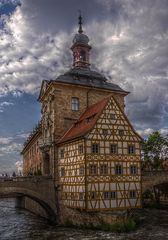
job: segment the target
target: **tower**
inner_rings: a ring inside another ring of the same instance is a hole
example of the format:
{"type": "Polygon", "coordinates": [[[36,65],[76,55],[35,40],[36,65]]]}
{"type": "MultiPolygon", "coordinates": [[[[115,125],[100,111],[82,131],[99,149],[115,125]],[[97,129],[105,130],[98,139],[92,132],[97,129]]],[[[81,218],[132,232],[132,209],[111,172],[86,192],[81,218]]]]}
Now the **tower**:
{"type": "Polygon", "coordinates": [[[75,36],[73,40],[73,44],[71,48],[71,49],[73,53],[73,67],[88,68],[90,64],[89,59],[89,53],[91,49],[91,46],[87,43],[89,43],[89,39],[87,35],[83,34],[82,23],[82,17],[80,13],[79,18],[79,23],[78,21],[79,27],[78,32],[75,36]]]}

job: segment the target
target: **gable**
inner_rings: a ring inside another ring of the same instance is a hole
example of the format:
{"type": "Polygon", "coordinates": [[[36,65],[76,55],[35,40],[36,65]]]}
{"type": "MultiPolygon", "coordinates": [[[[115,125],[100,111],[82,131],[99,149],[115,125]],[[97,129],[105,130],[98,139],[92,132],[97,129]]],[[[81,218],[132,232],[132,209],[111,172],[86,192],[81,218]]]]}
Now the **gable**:
{"type": "Polygon", "coordinates": [[[138,142],[142,141],[142,138],[136,132],[128,119],[126,115],[122,110],[116,100],[112,97],[111,97],[103,110],[96,123],[92,130],[88,135],[88,139],[102,140],[119,141],[127,141],[138,142]],[[123,136],[122,136],[118,133],[120,132],[123,131],[123,136]],[[103,131],[107,133],[107,135],[103,134],[103,131]]]}
{"type": "Polygon", "coordinates": [[[65,133],[63,136],[57,143],[62,143],[68,141],[84,136],[93,129],[94,126],[98,118],[105,106],[108,102],[109,101],[109,97],[102,99],[101,101],[87,108],[85,112],[81,115],[78,121],[73,124],[71,128],[67,131],[65,133]]]}

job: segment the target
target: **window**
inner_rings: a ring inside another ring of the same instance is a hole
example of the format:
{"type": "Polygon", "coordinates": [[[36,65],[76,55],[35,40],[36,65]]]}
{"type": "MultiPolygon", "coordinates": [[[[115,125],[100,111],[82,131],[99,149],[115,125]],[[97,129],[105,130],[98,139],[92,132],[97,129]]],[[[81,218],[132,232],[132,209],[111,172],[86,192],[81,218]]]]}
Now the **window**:
{"type": "Polygon", "coordinates": [[[90,198],[93,200],[97,199],[96,198],[96,192],[91,192],[90,194],[90,198]]]}
{"type": "Polygon", "coordinates": [[[108,135],[108,129],[102,129],[102,132],[104,136],[108,135]]]}
{"type": "Polygon", "coordinates": [[[61,171],[60,175],[61,173],[61,177],[64,177],[65,175],[65,170],[62,166],[61,171]]]}
{"type": "Polygon", "coordinates": [[[106,164],[101,164],[100,167],[100,175],[107,175],[108,173],[108,165],[106,164]]]}
{"type": "Polygon", "coordinates": [[[137,166],[135,165],[131,165],[130,168],[130,174],[135,175],[133,174],[137,174],[137,166]]]}
{"type": "Polygon", "coordinates": [[[60,152],[60,157],[61,159],[64,158],[64,149],[61,149],[60,152]]]}
{"type": "Polygon", "coordinates": [[[81,50],[80,53],[80,60],[85,61],[86,61],[86,52],[83,50],[81,50]]]}
{"type": "Polygon", "coordinates": [[[128,146],[128,154],[134,154],[135,152],[135,147],[133,145],[129,145],[131,146],[128,146]]]}
{"type": "Polygon", "coordinates": [[[115,173],[118,175],[122,174],[122,165],[119,164],[115,166],[115,173]]]}
{"type": "Polygon", "coordinates": [[[73,111],[78,111],[79,109],[79,98],[73,97],[72,96],[71,107],[73,111]]]}
{"type": "Polygon", "coordinates": [[[79,154],[83,154],[83,145],[79,145],[78,148],[79,154]]]}
{"type": "Polygon", "coordinates": [[[79,170],[79,175],[83,176],[85,173],[85,169],[83,165],[80,165],[79,170]]]}
{"type": "Polygon", "coordinates": [[[95,164],[91,165],[89,165],[89,174],[92,175],[96,175],[97,173],[97,165],[95,164]]]}
{"type": "Polygon", "coordinates": [[[62,198],[64,199],[68,199],[68,193],[66,192],[64,193],[62,198]]]}
{"type": "Polygon", "coordinates": [[[110,118],[113,120],[117,119],[116,118],[115,114],[110,114],[110,118]]]}
{"type": "Polygon", "coordinates": [[[84,200],[84,194],[85,193],[81,192],[79,194],[79,200],[84,200]]]}
{"type": "Polygon", "coordinates": [[[124,130],[120,129],[119,130],[119,135],[122,136],[124,135],[124,130]]]}
{"type": "Polygon", "coordinates": [[[98,154],[99,152],[99,144],[95,144],[97,143],[93,144],[92,145],[92,153],[94,154],[98,154]]]}
{"type": "Polygon", "coordinates": [[[132,198],[136,198],[136,191],[134,190],[130,190],[129,193],[129,197],[132,198]]]}
{"type": "Polygon", "coordinates": [[[71,199],[74,200],[75,200],[75,195],[72,191],[71,193],[71,199]]]}
{"type": "Polygon", "coordinates": [[[108,200],[106,199],[116,199],[116,194],[117,196],[116,191],[106,192],[108,191],[104,192],[103,191],[104,199],[108,200]]]}
{"type": "Polygon", "coordinates": [[[110,153],[113,154],[117,154],[118,151],[117,144],[111,144],[110,147],[110,153]]]}

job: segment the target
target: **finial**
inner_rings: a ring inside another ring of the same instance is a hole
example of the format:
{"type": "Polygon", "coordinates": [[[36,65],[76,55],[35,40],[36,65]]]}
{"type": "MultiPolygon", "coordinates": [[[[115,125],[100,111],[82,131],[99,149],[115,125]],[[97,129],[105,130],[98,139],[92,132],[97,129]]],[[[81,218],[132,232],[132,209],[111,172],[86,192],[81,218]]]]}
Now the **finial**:
{"type": "Polygon", "coordinates": [[[79,10],[79,19],[78,17],[79,20],[78,25],[79,23],[79,28],[78,32],[81,33],[83,33],[82,25],[82,21],[81,10],[79,10]]]}

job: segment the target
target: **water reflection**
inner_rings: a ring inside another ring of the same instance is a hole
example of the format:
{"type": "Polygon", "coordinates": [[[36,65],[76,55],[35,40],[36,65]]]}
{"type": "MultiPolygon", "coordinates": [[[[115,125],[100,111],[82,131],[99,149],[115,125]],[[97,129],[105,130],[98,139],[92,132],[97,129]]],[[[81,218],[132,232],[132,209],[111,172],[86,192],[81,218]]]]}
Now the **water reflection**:
{"type": "Polygon", "coordinates": [[[39,218],[28,212],[23,210],[15,209],[15,204],[14,199],[0,199],[0,240],[103,240],[108,239],[113,240],[151,240],[149,239],[156,240],[168,240],[168,211],[162,210],[152,210],[153,216],[146,219],[144,225],[136,231],[132,233],[126,234],[116,234],[102,231],[84,230],[67,228],[50,226],[46,220],[39,218]]]}

